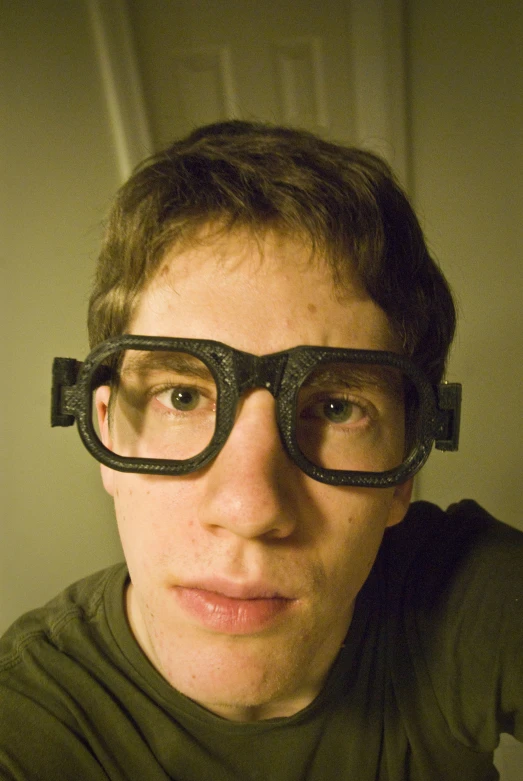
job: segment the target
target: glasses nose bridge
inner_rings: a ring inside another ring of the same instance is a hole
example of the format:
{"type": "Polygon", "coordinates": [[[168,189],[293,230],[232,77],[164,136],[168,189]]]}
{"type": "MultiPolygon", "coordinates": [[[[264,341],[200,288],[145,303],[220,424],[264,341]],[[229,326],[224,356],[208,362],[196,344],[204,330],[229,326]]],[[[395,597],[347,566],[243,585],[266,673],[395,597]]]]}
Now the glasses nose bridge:
{"type": "Polygon", "coordinates": [[[236,358],[236,371],[238,390],[240,397],[249,390],[257,388],[267,389],[277,400],[280,389],[289,353],[283,352],[262,356],[258,356],[247,353],[237,353],[236,358]]]}

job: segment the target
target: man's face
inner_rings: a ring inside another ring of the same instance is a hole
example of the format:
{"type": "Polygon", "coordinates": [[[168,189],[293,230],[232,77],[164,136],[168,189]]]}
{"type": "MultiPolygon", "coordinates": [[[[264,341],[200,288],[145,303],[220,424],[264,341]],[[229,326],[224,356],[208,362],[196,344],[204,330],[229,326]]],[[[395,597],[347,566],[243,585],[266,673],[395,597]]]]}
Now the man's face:
{"type": "MultiPolygon", "coordinates": [[[[266,389],[253,389],[242,399],[232,433],[216,458],[201,471],[182,477],[124,474],[102,467],[105,487],[114,498],[119,530],[132,582],[127,595],[128,618],[134,635],[151,662],[175,688],[219,715],[238,720],[290,715],[309,704],[319,692],[350,625],[355,598],[369,573],[386,527],[402,521],[410,499],[410,484],[389,489],[366,489],[324,485],[303,474],[284,452],[277,429],[274,399],[266,389]]],[[[323,263],[309,261],[309,247],[273,233],[258,241],[245,232],[237,232],[168,253],[157,275],[141,295],[129,332],[144,335],[215,339],[254,354],[268,354],[301,345],[398,350],[385,316],[354,279],[341,300],[323,263]]],[[[97,400],[106,444],[119,434],[107,425],[107,389],[102,389],[97,400]]],[[[404,446],[398,433],[397,449],[404,446]]]]}

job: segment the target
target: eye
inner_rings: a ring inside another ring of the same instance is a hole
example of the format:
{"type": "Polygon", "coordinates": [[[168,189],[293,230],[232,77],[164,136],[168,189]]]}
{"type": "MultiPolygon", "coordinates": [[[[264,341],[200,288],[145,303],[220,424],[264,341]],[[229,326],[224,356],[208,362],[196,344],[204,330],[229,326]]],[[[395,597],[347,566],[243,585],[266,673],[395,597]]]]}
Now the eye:
{"type": "Polygon", "coordinates": [[[156,395],[157,400],[167,407],[182,412],[189,412],[197,408],[200,404],[202,400],[202,394],[197,388],[182,386],[175,386],[167,389],[156,395]]]}
{"type": "Polygon", "coordinates": [[[362,407],[356,404],[349,399],[341,397],[332,397],[315,402],[305,408],[301,413],[303,418],[315,418],[325,420],[333,424],[356,423],[363,419],[366,414],[362,407]]]}
{"type": "Polygon", "coordinates": [[[334,398],[336,399],[330,399],[324,402],[322,411],[324,417],[333,423],[344,423],[352,419],[361,417],[361,409],[347,399],[334,398]]]}

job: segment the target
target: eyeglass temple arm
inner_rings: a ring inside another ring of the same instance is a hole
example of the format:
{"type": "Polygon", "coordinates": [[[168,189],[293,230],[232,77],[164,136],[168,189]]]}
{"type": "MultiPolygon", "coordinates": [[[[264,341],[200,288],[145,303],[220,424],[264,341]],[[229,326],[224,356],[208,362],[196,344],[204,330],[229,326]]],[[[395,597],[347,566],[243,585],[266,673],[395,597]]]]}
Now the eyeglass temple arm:
{"type": "Polygon", "coordinates": [[[434,448],[445,451],[458,451],[459,441],[461,410],[462,387],[460,383],[449,383],[445,382],[437,386],[436,391],[438,406],[438,416],[436,424],[434,448]]]}
{"type": "MultiPolygon", "coordinates": [[[[51,426],[67,427],[73,425],[75,421],[77,405],[77,381],[83,363],[70,358],[59,358],[54,358],[52,370],[51,415],[51,426]]],[[[112,375],[110,367],[101,364],[96,369],[93,387],[97,387],[110,383],[112,375]]]]}

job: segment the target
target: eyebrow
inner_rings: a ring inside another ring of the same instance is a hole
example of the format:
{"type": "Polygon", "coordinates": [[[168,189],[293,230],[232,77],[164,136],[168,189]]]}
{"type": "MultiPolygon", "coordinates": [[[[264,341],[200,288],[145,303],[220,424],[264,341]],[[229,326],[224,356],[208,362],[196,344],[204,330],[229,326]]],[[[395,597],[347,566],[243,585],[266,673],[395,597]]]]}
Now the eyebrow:
{"type": "Polygon", "coordinates": [[[402,375],[401,371],[388,366],[343,364],[319,366],[307,377],[302,387],[321,387],[327,384],[340,385],[344,387],[357,389],[370,388],[390,393],[391,389],[398,396],[403,396],[403,383],[401,379],[402,375]]]}
{"type": "Polygon", "coordinates": [[[213,376],[209,368],[198,358],[187,353],[160,351],[127,351],[120,371],[120,375],[146,373],[152,371],[169,371],[179,374],[205,380],[212,381],[213,376]]]}

